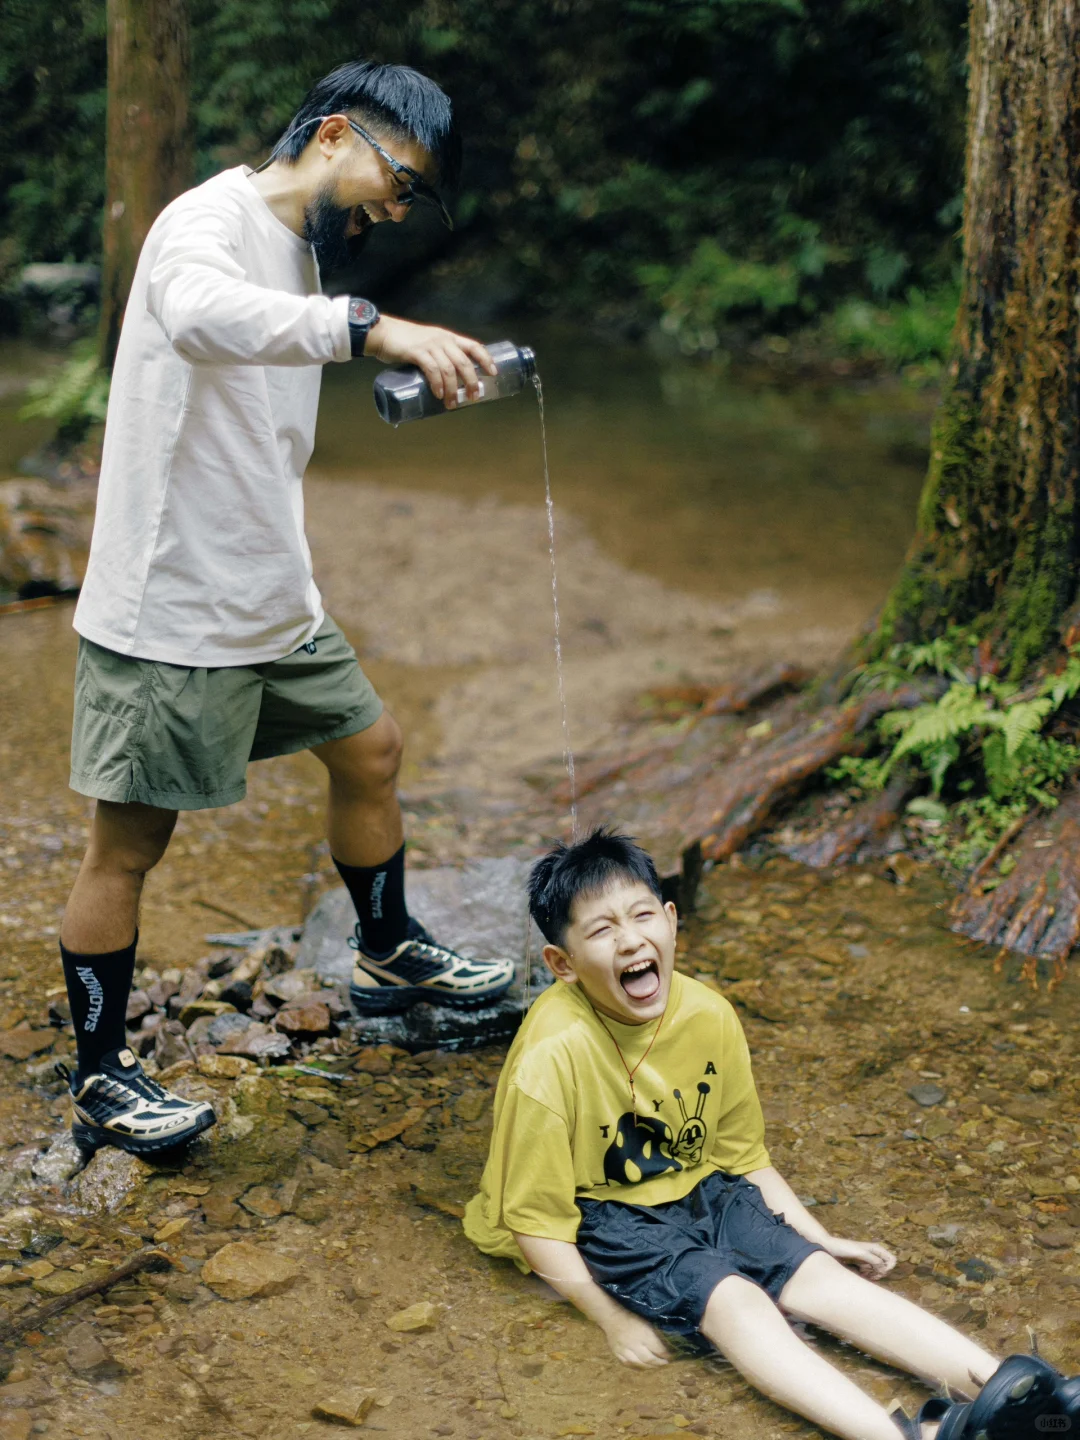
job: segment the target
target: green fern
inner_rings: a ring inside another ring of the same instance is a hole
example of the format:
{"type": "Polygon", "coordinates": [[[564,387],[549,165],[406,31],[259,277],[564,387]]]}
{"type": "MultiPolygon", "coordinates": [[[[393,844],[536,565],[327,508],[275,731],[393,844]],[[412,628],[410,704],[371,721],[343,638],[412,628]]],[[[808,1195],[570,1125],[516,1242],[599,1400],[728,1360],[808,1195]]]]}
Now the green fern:
{"type": "Polygon", "coordinates": [[[1070,652],[1065,668],[1060,674],[1046,678],[1041,687],[1041,693],[1051,700],[1053,710],[1057,710],[1065,701],[1076,697],[1080,690],[1080,650],[1075,649],[1070,652]]]}
{"type": "Polygon", "coordinates": [[[95,342],[86,340],[75,348],[72,356],[57,373],[36,381],[29,386],[30,399],[19,410],[19,419],[43,418],[56,420],[61,427],[82,423],[89,424],[105,421],[111,377],[100,367],[95,342]]]}
{"type": "Polygon", "coordinates": [[[922,645],[898,644],[883,659],[865,668],[856,684],[866,688],[873,674],[893,680],[929,671],[952,681],[941,697],[907,710],[887,711],[878,721],[877,733],[885,752],[841,761],[829,771],[830,777],[855,785],[862,792],[881,789],[900,760],[916,765],[929,783],[930,795],[912,802],[911,813],[937,820],[927,831],[927,841],[951,864],[962,870],[978,861],[1013,822],[1034,806],[1052,810],[1061,787],[1080,770],[1080,747],[1043,732],[1048,720],[1068,701],[1080,696],[1080,646],[1072,649],[1061,672],[1022,692],[1018,685],[979,671],[975,637],[955,632],[922,645]],[[959,770],[953,791],[972,792],[947,807],[940,798],[947,780],[959,770]],[[972,658],[966,668],[960,658],[965,645],[972,658]]]}

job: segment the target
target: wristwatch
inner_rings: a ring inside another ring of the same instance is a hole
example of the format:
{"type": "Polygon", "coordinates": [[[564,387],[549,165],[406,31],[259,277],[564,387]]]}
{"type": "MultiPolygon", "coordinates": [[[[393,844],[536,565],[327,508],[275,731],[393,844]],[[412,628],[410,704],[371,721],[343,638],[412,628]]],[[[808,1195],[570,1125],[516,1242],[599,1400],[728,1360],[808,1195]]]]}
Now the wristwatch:
{"type": "Polygon", "coordinates": [[[372,302],[361,297],[349,297],[348,310],[348,324],[350,335],[351,353],[354,358],[363,356],[369,332],[380,319],[380,313],[372,302]]]}

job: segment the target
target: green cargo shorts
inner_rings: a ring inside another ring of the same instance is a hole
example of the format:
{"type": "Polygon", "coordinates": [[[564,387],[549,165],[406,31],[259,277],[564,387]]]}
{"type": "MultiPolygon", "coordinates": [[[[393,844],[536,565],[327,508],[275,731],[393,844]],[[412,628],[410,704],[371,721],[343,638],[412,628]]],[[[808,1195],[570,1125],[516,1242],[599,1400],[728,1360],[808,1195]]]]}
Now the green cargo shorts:
{"type": "Polygon", "coordinates": [[[70,786],[80,794],[115,802],[138,802],[165,809],[190,810],[231,805],[245,796],[247,762],[300,751],[366,729],[378,719],[384,707],[340,629],[328,616],[311,642],[279,660],[248,666],[190,668],[124,656],[80,637],[77,656],[70,786]]]}

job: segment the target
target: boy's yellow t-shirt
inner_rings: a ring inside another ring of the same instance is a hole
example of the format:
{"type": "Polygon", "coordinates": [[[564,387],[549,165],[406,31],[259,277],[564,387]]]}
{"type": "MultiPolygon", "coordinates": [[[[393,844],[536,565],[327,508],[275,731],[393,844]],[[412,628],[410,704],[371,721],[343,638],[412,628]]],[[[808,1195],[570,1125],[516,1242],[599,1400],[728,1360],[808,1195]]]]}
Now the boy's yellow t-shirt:
{"type": "Polygon", "coordinates": [[[676,972],[662,1020],[638,1027],[599,1017],[577,984],[556,982],[533,1004],[511,1047],[495,1092],[493,1137],[479,1192],[468,1204],[463,1223],[466,1234],[483,1252],[513,1259],[520,1269],[529,1270],[511,1232],[574,1242],[580,1219],[577,1197],[650,1206],[682,1198],[713,1171],[741,1174],[771,1165],[746,1039],[731,1002],[703,984],[676,972]],[[632,1113],[629,1080],[612,1035],[634,1073],[637,1113],[632,1113]]]}

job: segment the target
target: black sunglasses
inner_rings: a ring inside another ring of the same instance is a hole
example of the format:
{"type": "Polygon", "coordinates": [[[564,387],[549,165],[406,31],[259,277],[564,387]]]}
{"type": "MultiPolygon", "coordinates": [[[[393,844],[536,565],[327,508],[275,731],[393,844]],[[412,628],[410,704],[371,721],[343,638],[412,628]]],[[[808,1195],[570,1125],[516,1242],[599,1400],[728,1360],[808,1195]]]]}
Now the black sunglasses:
{"type": "MultiPolygon", "coordinates": [[[[453,220],[446,206],[433,187],[429,185],[417,171],[392,156],[361,126],[346,115],[342,115],[352,129],[364,139],[388,165],[395,176],[407,176],[409,182],[395,198],[396,203],[408,206],[418,200],[436,207],[442,221],[449,229],[453,231],[453,220]]],[[[331,116],[317,116],[303,122],[282,138],[266,160],[252,173],[258,173],[272,163],[284,144],[295,135],[312,124],[321,123],[331,116]]]]}

